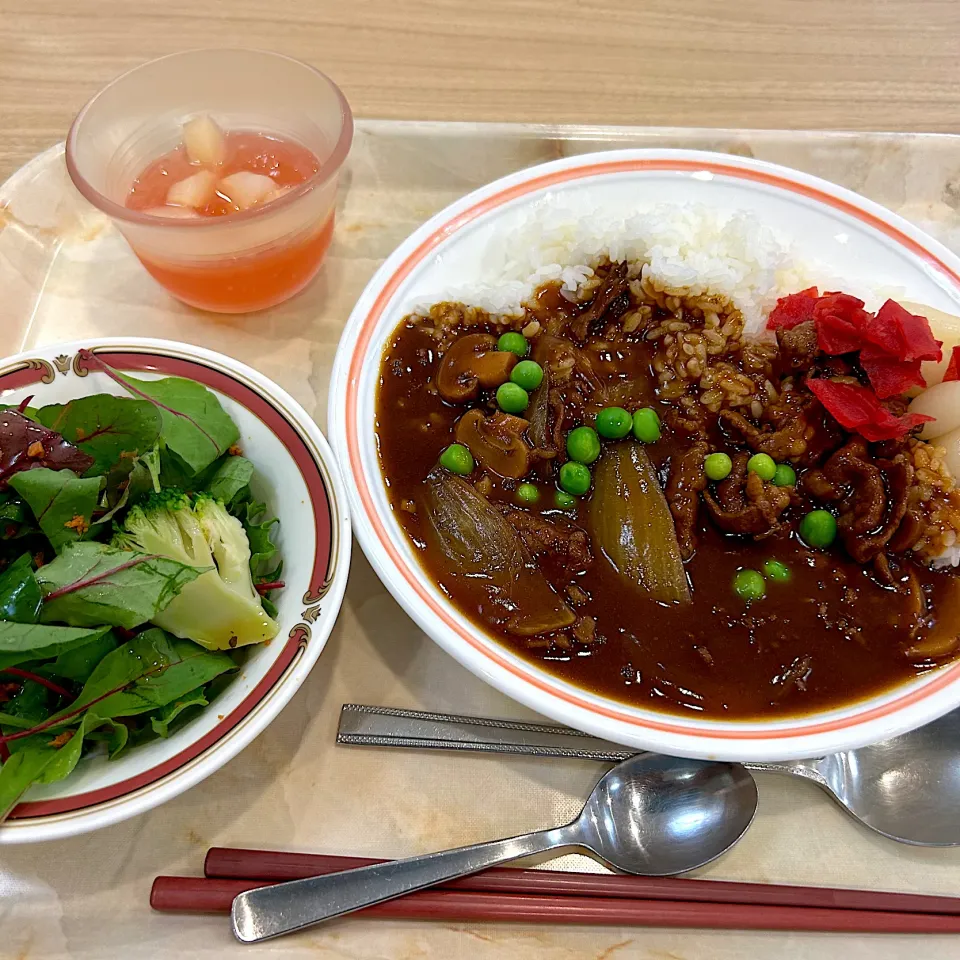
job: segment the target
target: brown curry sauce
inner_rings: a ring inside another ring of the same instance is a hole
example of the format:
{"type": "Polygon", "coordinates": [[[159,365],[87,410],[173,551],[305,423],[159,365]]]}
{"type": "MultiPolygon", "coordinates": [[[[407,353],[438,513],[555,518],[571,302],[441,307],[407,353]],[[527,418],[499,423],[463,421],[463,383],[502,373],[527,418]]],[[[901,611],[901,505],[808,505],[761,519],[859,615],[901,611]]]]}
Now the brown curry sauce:
{"type": "MultiPolygon", "coordinates": [[[[875,580],[869,568],[852,560],[836,542],[828,551],[812,551],[796,538],[794,521],[781,533],[761,541],[721,533],[704,509],[699,510],[697,550],[685,565],[695,602],[685,606],[663,606],[626,585],[602,554],[574,582],[589,596],[576,610],[595,619],[598,642],[566,649],[510,635],[495,620],[484,583],[457,576],[443,555],[428,549],[423,506],[424,481],[454,437],[455,423],[470,406],[447,404],[431,386],[440,360],[435,337],[414,321],[402,322],[385,348],[377,400],[376,431],[383,474],[394,514],[416,549],[426,576],[443,590],[463,616],[523,658],[578,686],[638,707],[716,719],[784,717],[844,705],[882,692],[938,665],[912,662],[904,653],[914,618],[904,594],[875,580]],[[793,575],[788,582],[768,582],[766,598],[748,606],[732,589],[734,574],[742,568],[760,569],[770,558],[785,563],[793,575]]],[[[632,381],[642,385],[644,401],[664,415],[670,406],[654,398],[653,348],[639,336],[585,348],[603,382],[632,381]]],[[[589,493],[573,509],[561,512],[554,507],[552,481],[540,481],[540,503],[523,508],[547,517],[563,516],[589,532],[589,493]]],[[[954,576],[906,559],[934,611],[953,583],[954,576]]],[[[685,449],[680,437],[665,428],[661,440],[646,447],[665,487],[671,460],[685,449]]],[[[516,505],[516,482],[492,475],[490,499],[516,505]]],[[[784,519],[797,521],[811,505],[791,506],[784,519]]],[[[456,333],[503,332],[490,325],[473,325],[456,333]]],[[[550,297],[540,302],[543,310],[564,309],[550,297]]],[[[481,396],[489,413],[495,409],[488,391],[481,396]]],[[[730,449],[717,431],[715,449],[730,449]]],[[[564,586],[541,565],[560,593],[564,586]]]]}

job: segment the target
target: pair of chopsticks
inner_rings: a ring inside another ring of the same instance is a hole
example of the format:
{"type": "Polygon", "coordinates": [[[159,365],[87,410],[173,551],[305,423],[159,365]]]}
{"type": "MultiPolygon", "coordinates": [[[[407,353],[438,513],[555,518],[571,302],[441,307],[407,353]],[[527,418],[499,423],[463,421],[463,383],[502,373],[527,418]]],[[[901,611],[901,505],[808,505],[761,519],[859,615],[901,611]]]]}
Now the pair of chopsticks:
{"type": "MultiPolygon", "coordinates": [[[[960,898],[846,889],[716,881],[495,868],[428,890],[415,893],[359,911],[365,917],[463,922],[512,922],[727,929],[875,933],[960,933],[960,898]]],[[[203,878],[160,876],[154,882],[149,903],[156,911],[228,914],[233,900],[241,892],[274,883],[346,870],[386,861],[363,858],[213,847],[207,852],[203,878]]]]}

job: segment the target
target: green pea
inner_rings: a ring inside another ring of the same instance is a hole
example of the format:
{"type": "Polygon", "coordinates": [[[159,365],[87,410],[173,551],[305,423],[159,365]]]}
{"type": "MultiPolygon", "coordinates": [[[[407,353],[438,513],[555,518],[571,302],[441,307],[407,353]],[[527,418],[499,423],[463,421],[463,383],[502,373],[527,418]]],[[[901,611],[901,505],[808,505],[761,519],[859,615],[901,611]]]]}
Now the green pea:
{"type": "Polygon", "coordinates": [[[555,491],[554,500],[555,504],[558,508],[566,510],[576,506],[576,498],[561,490],[555,491]]]}
{"type": "Polygon", "coordinates": [[[764,575],[772,581],[785,582],[790,580],[792,576],[791,572],[788,566],[778,560],[766,560],[763,566],[764,575]]]}
{"type": "Polygon", "coordinates": [[[591,482],[591,475],[589,469],[581,463],[573,461],[569,461],[561,466],[559,473],[559,482],[563,491],[574,496],[581,496],[589,490],[591,482]]]}
{"type": "Polygon", "coordinates": [[[510,376],[510,380],[525,390],[532,391],[539,387],[543,379],[544,373],[543,368],[536,362],[532,360],[522,360],[514,366],[510,376]]]}
{"type": "Polygon", "coordinates": [[[763,577],[758,571],[750,569],[744,569],[737,572],[733,581],[733,590],[747,603],[762,599],[766,593],[766,589],[763,577]]]}
{"type": "Polygon", "coordinates": [[[774,478],[776,471],[776,462],[768,455],[763,453],[759,453],[751,456],[747,463],[747,471],[755,473],[764,481],[769,481],[774,478]]]}
{"type": "Polygon", "coordinates": [[[659,416],[653,408],[647,407],[636,411],[633,416],[633,432],[636,439],[644,443],[656,443],[661,437],[661,425],[659,416]]]}
{"type": "Polygon", "coordinates": [[[529,483],[521,483],[517,488],[516,493],[517,499],[524,504],[533,504],[537,503],[540,497],[539,489],[533,484],[529,483]]]}
{"type": "Polygon", "coordinates": [[[707,455],[704,461],[704,469],[708,478],[713,481],[720,481],[728,477],[732,470],[732,462],[730,457],[726,453],[718,452],[707,455]]]}
{"type": "Polygon", "coordinates": [[[496,392],[496,398],[499,408],[508,414],[518,414],[526,410],[529,403],[529,393],[514,382],[508,382],[501,385],[496,392]]]}
{"type": "Polygon", "coordinates": [[[595,426],[596,430],[600,436],[610,440],[620,439],[628,435],[632,429],[633,419],[628,411],[619,407],[607,407],[599,412],[596,417],[595,426]]]}
{"type": "Polygon", "coordinates": [[[774,485],[781,486],[795,485],[797,478],[796,472],[794,468],[788,464],[777,464],[772,482],[774,485]]]}
{"type": "Polygon", "coordinates": [[[440,455],[439,462],[444,468],[455,474],[462,475],[469,475],[474,469],[474,459],[469,449],[462,444],[454,443],[447,447],[440,455]]]}
{"type": "Polygon", "coordinates": [[[601,447],[597,432],[591,427],[582,426],[574,429],[567,435],[566,446],[567,454],[573,460],[583,464],[590,464],[597,460],[600,455],[601,447]]]}
{"type": "Polygon", "coordinates": [[[498,340],[497,347],[499,351],[510,352],[515,354],[520,357],[525,357],[529,351],[529,343],[522,334],[515,332],[510,332],[502,334],[498,340]]]}
{"type": "Polygon", "coordinates": [[[830,546],[836,537],[837,529],[837,522],[833,515],[826,510],[819,509],[808,512],[800,522],[799,533],[803,541],[810,547],[821,549],[830,546]]]}

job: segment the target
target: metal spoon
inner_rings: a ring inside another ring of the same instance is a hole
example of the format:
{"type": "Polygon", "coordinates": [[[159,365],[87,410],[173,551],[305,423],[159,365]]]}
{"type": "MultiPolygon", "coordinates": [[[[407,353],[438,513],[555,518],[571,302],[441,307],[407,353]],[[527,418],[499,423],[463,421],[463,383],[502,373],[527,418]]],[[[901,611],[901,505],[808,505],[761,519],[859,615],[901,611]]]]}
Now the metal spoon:
{"type": "Polygon", "coordinates": [[[232,928],[239,941],[248,942],[263,940],[522,857],[573,848],[585,850],[622,872],[654,876],[667,876],[690,871],[718,857],[737,842],[750,825],[757,807],[757,789],[752,777],[741,767],[720,762],[673,759],[646,754],[633,756],[606,773],[593,790],[578,818],[565,826],[502,840],[256,889],[236,896],[232,908],[232,928]]]}
{"type": "MultiPolygon", "coordinates": [[[[862,824],[892,840],[920,846],[960,846],[960,711],[955,711],[926,726],[881,743],[825,757],[782,763],[743,763],[749,771],[787,774],[815,782],[862,824]]],[[[445,715],[348,704],[342,708],[338,742],[382,746],[435,747],[619,762],[636,751],[561,726],[445,715]]]]}

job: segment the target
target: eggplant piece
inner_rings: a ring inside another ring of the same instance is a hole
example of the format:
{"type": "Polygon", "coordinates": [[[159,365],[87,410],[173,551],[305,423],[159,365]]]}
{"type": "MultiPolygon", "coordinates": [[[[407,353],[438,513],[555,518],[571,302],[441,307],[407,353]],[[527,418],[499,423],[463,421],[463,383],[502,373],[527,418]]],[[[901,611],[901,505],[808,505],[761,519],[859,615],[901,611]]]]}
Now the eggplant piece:
{"type": "Polygon", "coordinates": [[[639,589],[658,602],[682,604],[690,603],[692,598],[684,567],[674,522],[659,482],[656,470],[642,445],[631,441],[609,446],[597,464],[594,473],[594,487],[590,507],[590,518],[594,541],[620,576],[633,587],[639,589]]]}
{"type": "Polygon", "coordinates": [[[454,574],[485,584],[492,608],[505,618],[505,628],[509,633],[524,637],[547,633],[570,626],[576,619],[574,612],[553,589],[535,563],[514,528],[500,512],[465,479],[437,469],[427,477],[425,502],[430,546],[440,551],[447,559],[454,574]]]}

